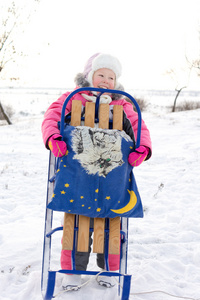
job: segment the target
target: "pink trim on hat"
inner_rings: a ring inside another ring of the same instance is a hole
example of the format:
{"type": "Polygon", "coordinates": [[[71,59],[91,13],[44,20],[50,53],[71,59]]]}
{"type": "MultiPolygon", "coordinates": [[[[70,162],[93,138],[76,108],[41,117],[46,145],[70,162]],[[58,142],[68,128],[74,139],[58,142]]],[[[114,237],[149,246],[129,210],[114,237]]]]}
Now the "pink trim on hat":
{"type": "Polygon", "coordinates": [[[95,57],[96,57],[101,53],[97,53],[95,54],[89,58],[85,66],[83,73],[87,79],[88,75],[92,69],[92,63],[95,57]]]}

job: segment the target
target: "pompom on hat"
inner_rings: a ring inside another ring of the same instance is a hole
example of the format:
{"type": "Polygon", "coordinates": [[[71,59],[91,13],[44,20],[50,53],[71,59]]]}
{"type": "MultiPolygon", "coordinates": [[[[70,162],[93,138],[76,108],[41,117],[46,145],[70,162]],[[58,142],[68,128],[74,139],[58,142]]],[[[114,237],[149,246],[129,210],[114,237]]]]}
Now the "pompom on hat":
{"type": "MultiPolygon", "coordinates": [[[[121,64],[117,58],[111,55],[107,54],[95,53],[97,54],[95,54],[89,58],[85,66],[83,73],[78,73],[76,77],[75,78],[75,83],[80,87],[92,87],[93,85],[93,73],[99,69],[104,68],[110,69],[114,72],[116,76],[115,89],[118,90],[124,90],[123,86],[119,83],[118,82],[118,78],[121,76],[122,70],[121,64]]],[[[121,98],[121,95],[117,94],[116,94],[112,96],[114,97],[112,98],[117,99],[121,98]]]]}

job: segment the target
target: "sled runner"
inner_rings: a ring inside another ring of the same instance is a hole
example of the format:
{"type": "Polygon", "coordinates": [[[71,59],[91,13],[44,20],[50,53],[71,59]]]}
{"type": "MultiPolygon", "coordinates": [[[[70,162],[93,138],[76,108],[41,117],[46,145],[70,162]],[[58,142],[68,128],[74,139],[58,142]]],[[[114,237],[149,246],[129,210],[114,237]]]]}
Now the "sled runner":
{"type": "Polygon", "coordinates": [[[46,207],[41,286],[42,294],[44,300],[52,299],[55,285],[56,273],[94,275],[98,275],[97,271],[75,271],[75,249],[77,244],[77,251],[88,252],[89,242],[89,233],[93,231],[93,253],[104,253],[105,263],[107,272],[99,275],[110,276],[117,276],[123,283],[120,291],[122,300],[129,299],[131,276],[127,274],[128,227],[128,217],[142,217],[143,213],[141,201],[137,188],[131,166],[128,165],[128,154],[140,145],[141,121],[141,114],[138,104],[132,96],[122,91],[91,88],[80,88],[71,93],[63,104],[60,126],[60,132],[67,144],[68,151],[64,157],[56,159],[50,150],[46,207]],[[109,104],[99,104],[101,95],[106,92],[121,94],[128,97],[136,107],[138,114],[138,130],[136,144],[123,132],[123,108],[120,104],[113,107],[113,120],[109,120],[109,104]],[[72,270],[50,270],[51,252],[51,240],[54,233],[63,229],[62,250],[72,250],[72,270]],[[70,115],[65,116],[65,110],[68,102],[77,92],[89,90],[99,92],[96,103],[87,102],[83,111],[82,101],[72,100],[72,110],[70,115]],[[120,254],[120,273],[109,272],[108,254],[120,254]],[[64,211],[64,226],[52,229],[53,211],[64,211]],[[90,229],[90,218],[94,218],[94,226],[90,229]],[[128,176],[121,179],[120,174],[124,174],[125,169],[128,176]],[[113,185],[113,177],[118,181],[113,185]],[[80,126],[83,121],[85,126],[80,126]]]}

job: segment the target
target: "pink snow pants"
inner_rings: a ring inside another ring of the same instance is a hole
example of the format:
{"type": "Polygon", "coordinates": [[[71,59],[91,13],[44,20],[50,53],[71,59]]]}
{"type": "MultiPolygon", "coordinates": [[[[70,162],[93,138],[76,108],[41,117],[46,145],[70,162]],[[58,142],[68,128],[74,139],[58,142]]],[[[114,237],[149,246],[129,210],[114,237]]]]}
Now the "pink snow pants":
{"type": "MultiPolygon", "coordinates": [[[[62,250],[61,253],[61,258],[60,260],[61,264],[61,268],[63,269],[72,270],[72,251],[68,250],[62,250]]],[[[110,271],[115,271],[119,270],[120,260],[120,255],[109,254],[108,258],[108,262],[110,271]]],[[[83,266],[77,269],[86,270],[87,264],[83,263],[83,266]]],[[[81,266],[81,261],[80,264],[81,266]]],[[[83,257],[82,259],[84,259],[83,257]]]]}

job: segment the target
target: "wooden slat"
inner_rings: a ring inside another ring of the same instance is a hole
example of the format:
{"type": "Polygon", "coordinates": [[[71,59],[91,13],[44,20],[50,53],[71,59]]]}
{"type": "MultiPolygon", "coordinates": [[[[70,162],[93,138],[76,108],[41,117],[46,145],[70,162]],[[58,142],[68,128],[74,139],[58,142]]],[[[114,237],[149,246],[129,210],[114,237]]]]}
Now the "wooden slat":
{"type": "MultiPolygon", "coordinates": [[[[84,252],[88,252],[89,246],[89,234],[90,218],[85,216],[81,216],[80,214],[79,219],[78,232],[78,236],[77,251],[84,252]]],[[[86,102],[85,111],[85,122],[84,124],[85,126],[94,127],[95,111],[95,103],[90,102],[86,102]]]]}
{"type": "Polygon", "coordinates": [[[95,253],[99,253],[103,254],[104,252],[104,237],[105,223],[105,219],[103,218],[94,218],[94,228],[93,245],[93,252],[95,253]]]}
{"type": "Polygon", "coordinates": [[[78,238],[77,251],[82,252],[88,252],[89,248],[89,234],[90,222],[90,218],[82,215],[79,215],[78,233],[78,238]]]}
{"type": "MultiPolygon", "coordinates": [[[[111,219],[110,217],[109,236],[109,254],[120,254],[120,217],[118,217],[111,219]]],[[[123,106],[119,105],[115,105],[113,109],[113,129],[122,130],[123,128],[123,106]]]]}
{"type": "Polygon", "coordinates": [[[110,128],[109,127],[109,104],[100,104],[99,109],[99,128],[106,129],[110,128]]]}
{"type": "Polygon", "coordinates": [[[109,220],[110,224],[109,229],[109,254],[116,254],[116,255],[120,254],[120,217],[115,217],[117,218],[110,218],[109,220]]]}
{"type": "MultiPolygon", "coordinates": [[[[73,250],[74,234],[74,227],[75,215],[64,213],[63,235],[62,248],[64,250],[73,250]]],[[[81,114],[82,102],[78,100],[73,100],[72,104],[71,119],[71,125],[74,126],[79,126],[81,123],[81,114]]]]}
{"type": "Polygon", "coordinates": [[[75,215],[70,214],[66,213],[64,213],[64,219],[63,230],[63,234],[62,249],[65,250],[73,250],[74,232],[74,227],[75,215]]]}
{"type": "Polygon", "coordinates": [[[86,102],[85,111],[85,121],[84,125],[87,126],[94,128],[92,127],[94,127],[95,113],[95,103],[90,102],[86,102]]]}
{"type": "Polygon", "coordinates": [[[115,105],[113,109],[113,129],[122,130],[123,130],[123,106],[121,105],[115,105]]]}
{"type": "Polygon", "coordinates": [[[82,102],[79,100],[73,100],[72,102],[71,119],[71,125],[74,126],[80,126],[81,122],[81,114],[82,102]]]}
{"type": "MultiPolygon", "coordinates": [[[[94,221],[94,227],[93,246],[93,252],[96,253],[104,253],[104,241],[105,223],[105,218],[95,218],[94,221]]],[[[99,109],[99,128],[108,129],[109,127],[109,104],[100,104],[99,109]]]]}

